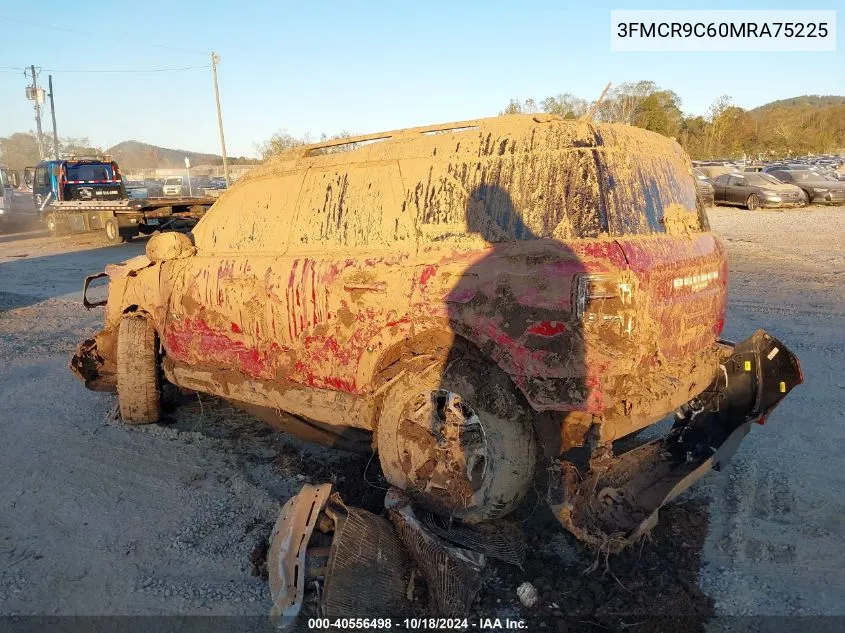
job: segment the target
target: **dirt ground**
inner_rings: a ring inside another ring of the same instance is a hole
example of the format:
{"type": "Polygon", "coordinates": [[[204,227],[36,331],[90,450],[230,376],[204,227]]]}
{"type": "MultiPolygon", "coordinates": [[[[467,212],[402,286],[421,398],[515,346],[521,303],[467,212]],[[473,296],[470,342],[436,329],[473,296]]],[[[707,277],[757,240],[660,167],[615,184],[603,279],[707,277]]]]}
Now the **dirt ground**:
{"type": "MultiPolygon", "coordinates": [[[[106,248],[97,234],[53,239],[38,231],[0,236],[0,514],[0,615],[267,615],[270,605],[267,583],[255,574],[253,562],[283,502],[307,482],[333,481],[349,502],[378,509],[385,490],[377,468],[368,459],[301,444],[210,397],[195,397],[166,413],[164,424],[129,428],[115,420],[115,397],[86,391],[66,369],[74,344],[99,328],[101,310],[86,311],[79,302],[82,277],[143,251],[144,242],[106,248]]],[[[479,617],[523,617],[531,630],[658,631],[721,630],[729,620],[702,622],[712,615],[845,615],[845,502],[845,471],[839,467],[845,436],[845,208],[815,208],[784,213],[715,209],[710,213],[712,227],[724,237],[730,258],[730,302],[726,336],[740,340],[761,326],[782,339],[801,357],[807,384],[794,391],[763,427],[755,428],[725,472],[711,474],[696,489],[665,510],[651,540],[584,573],[597,560],[540,510],[520,514],[530,547],[525,569],[495,563],[473,612],[479,617]],[[515,588],[526,579],[537,587],[541,599],[532,610],[519,605],[515,588]]]]}

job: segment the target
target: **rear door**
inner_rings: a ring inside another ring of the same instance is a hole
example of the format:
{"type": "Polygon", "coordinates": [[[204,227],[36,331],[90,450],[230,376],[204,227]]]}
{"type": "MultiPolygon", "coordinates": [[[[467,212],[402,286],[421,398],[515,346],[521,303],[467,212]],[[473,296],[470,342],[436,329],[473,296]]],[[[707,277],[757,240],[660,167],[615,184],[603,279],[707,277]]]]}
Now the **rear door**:
{"type": "Polygon", "coordinates": [[[727,200],[733,204],[744,204],[749,192],[745,178],[741,176],[731,175],[728,179],[728,183],[726,187],[727,200]]]}
{"type": "Polygon", "coordinates": [[[727,203],[728,201],[726,187],[728,179],[728,175],[724,174],[713,179],[714,194],[715,202],[718,203],[727,203]]]}

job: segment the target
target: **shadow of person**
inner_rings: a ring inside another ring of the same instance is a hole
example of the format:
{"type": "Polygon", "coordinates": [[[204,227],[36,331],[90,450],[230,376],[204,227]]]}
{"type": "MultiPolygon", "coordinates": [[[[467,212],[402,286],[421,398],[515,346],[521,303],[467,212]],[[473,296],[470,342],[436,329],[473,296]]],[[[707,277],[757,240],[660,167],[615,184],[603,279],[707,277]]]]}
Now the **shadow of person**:
{"type": "MultiPolygon", "coordinates": [[[[439,376],[434,388],[402,413],[407,435],[414,438],[415,450],[405,452],[402,465],[412,495],[418,504],[442,516],[473,522],[502,517],[514,509],[534,484],[538,459],[557,457],[566,447],[586,442],[590,425],[564,425],[564,419],[592,419],[576,412],[590,405],[581,321],[573,309],[573,297],[577,298],[578,276],[587,270],[578,253],[566,242],[551,235],[577,236],[568,217],[554,223],[562,210],[549,208],[557,201],[537,198],[530,223],[504,187],[487,184],[472,189],[465,207],[467,234],[438,249],[441,258],[424,286],[429,301],[442,301],[454,336],[445,359],[430,370],[439,376]]],[[[420,387],[431,383],[423,375],[420,387]]]]}

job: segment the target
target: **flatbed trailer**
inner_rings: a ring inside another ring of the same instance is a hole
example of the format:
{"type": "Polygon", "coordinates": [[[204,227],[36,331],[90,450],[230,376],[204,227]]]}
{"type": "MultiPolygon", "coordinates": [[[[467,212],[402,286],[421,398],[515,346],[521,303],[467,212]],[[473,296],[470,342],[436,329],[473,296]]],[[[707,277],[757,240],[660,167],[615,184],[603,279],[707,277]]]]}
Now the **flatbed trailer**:
{"type": "Polygon", "coordinates": [[[217,199],[211,197],[172,197],[137,199],[52,201],[42,206],[40,214],[42,220],[53,235],[103,230],[107,241],[114,244],[130,240],[140,234],[149,234],[157,230],[189,231],[217,199]]]}

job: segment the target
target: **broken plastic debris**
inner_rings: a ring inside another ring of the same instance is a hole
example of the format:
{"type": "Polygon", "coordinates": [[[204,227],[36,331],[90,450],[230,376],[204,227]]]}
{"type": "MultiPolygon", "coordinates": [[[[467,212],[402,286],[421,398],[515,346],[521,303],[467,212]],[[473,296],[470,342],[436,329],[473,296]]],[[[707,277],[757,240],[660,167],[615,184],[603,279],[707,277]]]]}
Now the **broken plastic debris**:
{"type": "Polygon", "coordinates": [[[521,584],[517,589],[517,595],[521,603],[526,607],[531,608],[538,602],[538,594],[536,588],[531,583],[526,581],[521,584]]]}

